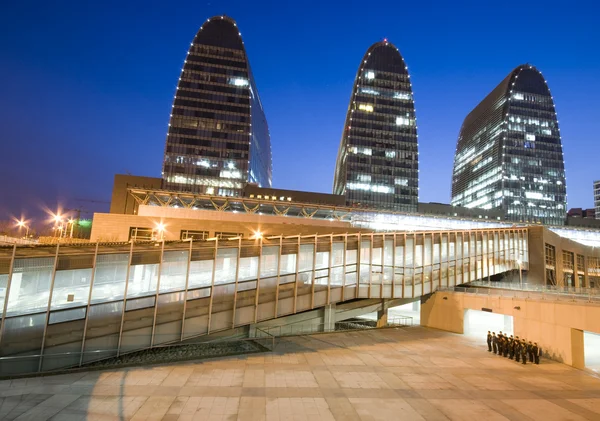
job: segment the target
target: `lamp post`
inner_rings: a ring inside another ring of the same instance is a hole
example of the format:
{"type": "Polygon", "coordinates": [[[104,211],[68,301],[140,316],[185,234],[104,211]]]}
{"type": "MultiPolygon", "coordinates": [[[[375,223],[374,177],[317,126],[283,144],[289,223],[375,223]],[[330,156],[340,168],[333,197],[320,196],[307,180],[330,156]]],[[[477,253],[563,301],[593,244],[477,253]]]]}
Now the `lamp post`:
{"type": "Polygon", "coordinates": [[[517,263],[519,266],[519,272],[520,286],[521,290],[523,289],[523,285],[522,270],[522,261],[521,259],[517,259],[517,263]]]}
{"type": "Polygon", "coordinates": [[[25,221],[21,220],[17,222],[17,225],[21,228],[26,228],[26,236],[24,237],[28,238],[29,232],[29,227],[30,226],[26,225],[25,221]]]}
{"type": "Polygon", "coordinates": [[[156,229],[160,236],[159,241],[163,241],[164,240],[164,236],[165,226],[162,222],[160,222],[156,224],[156,229]]]}

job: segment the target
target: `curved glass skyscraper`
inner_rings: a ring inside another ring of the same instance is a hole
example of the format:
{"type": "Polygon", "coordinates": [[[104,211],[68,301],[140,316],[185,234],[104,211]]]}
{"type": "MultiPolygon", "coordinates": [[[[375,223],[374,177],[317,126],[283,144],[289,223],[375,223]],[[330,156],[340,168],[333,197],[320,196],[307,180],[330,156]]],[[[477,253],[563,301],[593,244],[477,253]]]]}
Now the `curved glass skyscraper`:
{"type": "Polygon", "coordinates": [[[270,137],[264,112],[252,74],[240,32],[234,20],[225,16],[217,16],[207,20],[197,33],[189,49],[179,80],[171,114],[166,144],[162,177],[164,189],[186,191],[227,196],[240,196],[246,182],[252,182],[264,187],[272,187],[272,162],[270,137]]]}
{"type": "Polygon", "coordinates": [[[414,212],[417,208],[418,196],[418,154],[417,129],[411,81],[404,60],[395,46],[385,40],[374,44],[368,49],[362,60],[357,73],[349,105],[336,163],[333,192],[345,196],[347,205],[398,211],[414,212]]]}
{"type": "Polygon", "coordinates": [[[554,225],[564,225],[566,206],[566,188],[563,153],[555,106],[548,86],[539,70],[529,65],[520,65],[509,74],[464,120],[457,143],[452,182],[452,205],[488,209],[501,208],[508,220],[523,222],[537,222],[554,225]]]}

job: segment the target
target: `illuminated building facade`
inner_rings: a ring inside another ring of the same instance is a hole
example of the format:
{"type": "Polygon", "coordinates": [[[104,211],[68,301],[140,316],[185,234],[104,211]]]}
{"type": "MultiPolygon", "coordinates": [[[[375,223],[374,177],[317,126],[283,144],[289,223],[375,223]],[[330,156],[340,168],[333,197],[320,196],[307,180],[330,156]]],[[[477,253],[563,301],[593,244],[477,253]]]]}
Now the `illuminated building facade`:
{"type": "Polygon", "coordinates": [[[595,217],[596,219],[600,219],[600,180],[596,181],[594,181],[593,185],[594,193],[594,197],[595,217]]]}
{"type": "Polygon", "coordinates": [[[225,16],[217,16],[207,20],[199,30],[190,46],[179,80],[171,113],[165,151],[162,177],[163,189],[185,191],[224,196],[241,196],[246,181],[270,188],[272,180],[272,162],[270,138],[266,119],[239,30],[234,20],[225,16]]]}
{"type": "Polygon", "coordinates": [[[563,154],[560,134],[554,102],[547,84],[539,70],[529,65],[520,65],[509,74],[464,120],[457,143],[452,180],[452,205],[488,209],[503,209],[506,220],[554,225],[564,225],[566,206],[566,185],[563,154]]]}
{"type": "Polygon", "coordinates": [[[346,196],[346,205],[396,211],[416,212],[418,199],[418,154],[417,127],[412,89],[408,70],[403,58],[395,46],[385,40],[371,46],[363,57],[356,76],[337,157],[334,181],[333,194],[346,196]]]}

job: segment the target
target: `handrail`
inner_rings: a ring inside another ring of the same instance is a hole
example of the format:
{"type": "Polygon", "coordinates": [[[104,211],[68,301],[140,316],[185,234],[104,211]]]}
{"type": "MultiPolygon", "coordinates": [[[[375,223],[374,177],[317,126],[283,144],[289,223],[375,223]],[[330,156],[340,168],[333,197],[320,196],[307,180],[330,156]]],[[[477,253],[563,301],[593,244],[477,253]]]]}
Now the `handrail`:
{"type": "Polygon", "coordinates": [[[510,298],[542,300],[565,301],[582,301],[596,304],[600,304],[600,294],[594,294],[573,293],[558,291],[544,291],[511,289],[489,288],[450,287],[442,286],[444,287],[438,287],[437,291],[442,292],[451,292],[468,294],[482,296],[497,296],[510,298]]]}

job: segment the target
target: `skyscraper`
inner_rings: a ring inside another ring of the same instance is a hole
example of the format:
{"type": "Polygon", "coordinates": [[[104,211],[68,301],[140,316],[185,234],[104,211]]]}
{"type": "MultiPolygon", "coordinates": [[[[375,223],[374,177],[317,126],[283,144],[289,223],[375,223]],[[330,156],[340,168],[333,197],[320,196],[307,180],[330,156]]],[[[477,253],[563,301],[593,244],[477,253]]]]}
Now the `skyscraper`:
{"type": "Polygon", "coordinates": [[[595,217],[596,219],[600,219],[600,180],[593,182],[594,201],[595,213],[595,217]]]}
{"type": "Polygon", "coordinates": [[[547,84],[540,71],[529,65],[519,65],[480,103],[465,118],[459,134],[454,162],[452,185],[452,205],[490,209],[502,208],[507,220],[560,225],[564,224],[566,208],[566,186],[562,145],[554,102],[547,84]]]}
{"type": "Polygon", "coordinates": [[[413,212],[417,210],[418,194],[418,154],[417,129],[411,81],[404,60],[395,46],[386,40],[374,44],[367,50],[361,62],[356,76],[336,161],[333,192],[345,196],[347,205],[369,207],[388,210],[413,212]]]}
{"type": "Polygon", "coordinates": [[[165,151],[162,177],[164,189],[186,191],[227,196],[240,196],[246,182],[252,182],[265,187],[270,187],[272,183],[272,161],[270,139],[266,119],[239,30],[234,20],[226,16],[217,16],[207,20],[199,30],[190,46],[179,80],[171,113],[165,151]]]}

